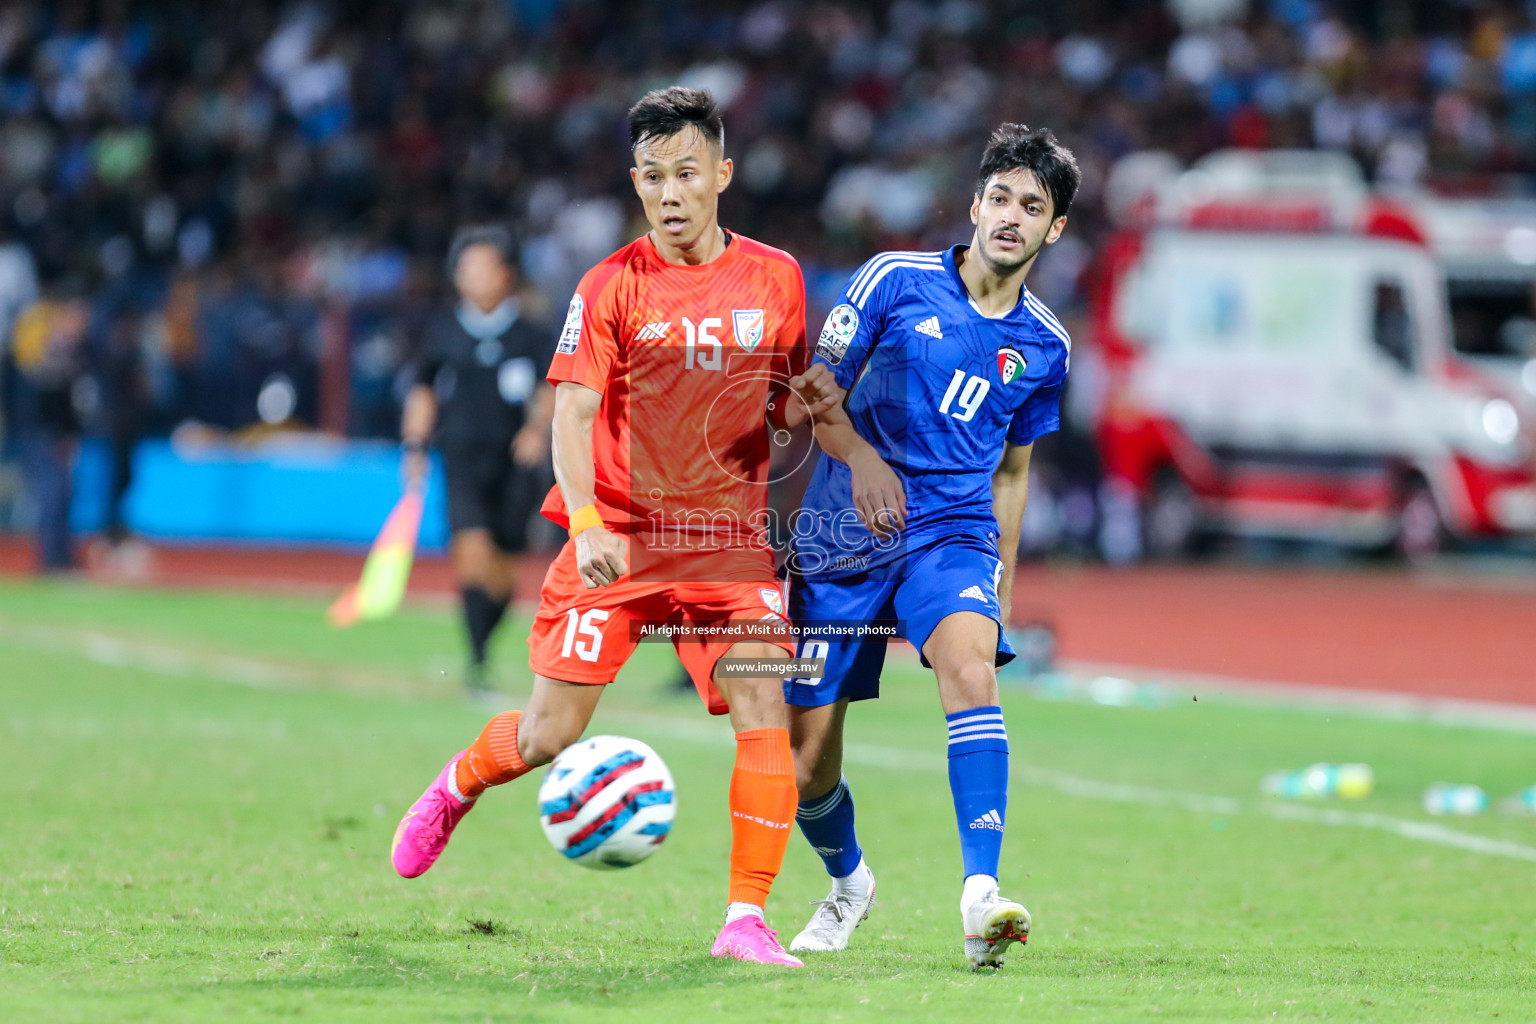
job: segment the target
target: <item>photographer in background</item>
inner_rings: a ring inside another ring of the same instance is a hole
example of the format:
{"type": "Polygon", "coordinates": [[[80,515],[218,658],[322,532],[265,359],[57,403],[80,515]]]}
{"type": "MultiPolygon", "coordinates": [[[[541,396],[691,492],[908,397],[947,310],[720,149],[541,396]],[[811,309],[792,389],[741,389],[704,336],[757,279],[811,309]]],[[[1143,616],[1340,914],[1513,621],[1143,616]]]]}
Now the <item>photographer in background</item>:
{"type": "Polygon", "coordinates": [[[408,485],[419,485],[426,475],[428,443],[441,450],[446,471],[451,561],[459,584],[470,655],[466,684],[472,692],[485,689],[487,644],[514,594],[516,555],[527,549],[528,521],[544,497],[553,391],[544,380],[556,341],[554,332],[522,319],[517,298],[517,246],[510,232],[497,225],[461,229],[451,244],[447,267],[460,300],[456,309],[436,315],[428,322],[416,381],[405,400],[401,431],[408,485]]]}

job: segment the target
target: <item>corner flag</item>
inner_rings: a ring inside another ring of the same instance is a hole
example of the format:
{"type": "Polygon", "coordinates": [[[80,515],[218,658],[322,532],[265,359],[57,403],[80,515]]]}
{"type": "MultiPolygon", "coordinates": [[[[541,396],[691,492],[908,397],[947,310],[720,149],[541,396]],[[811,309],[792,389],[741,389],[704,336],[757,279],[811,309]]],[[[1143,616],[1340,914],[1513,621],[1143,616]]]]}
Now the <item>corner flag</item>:
{"type": "Polygon", "coordinates": [[[385,619],[392,615],[401,604],[412,565],[424,506],[423,488],[418,487],[407,490],[390,513],[371,548],[358,583],[349,588],[328,610],[327,616],[332,625],[341,629],[357,622],[385,619]]]}

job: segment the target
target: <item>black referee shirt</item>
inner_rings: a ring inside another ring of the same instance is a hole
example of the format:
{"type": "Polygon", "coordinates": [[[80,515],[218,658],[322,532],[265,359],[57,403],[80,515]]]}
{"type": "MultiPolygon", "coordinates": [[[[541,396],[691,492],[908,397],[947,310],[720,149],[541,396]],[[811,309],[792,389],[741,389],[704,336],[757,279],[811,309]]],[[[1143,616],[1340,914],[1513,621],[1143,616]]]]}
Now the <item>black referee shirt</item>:
{"type": "Polygon", "coordinates": [[[498,447],[505,450],[527,419],[527,404],[547,374],[556,341],[555,333],[520,317],[511,299],[487,315],[466,303],[456,311],[437,314],[428,323],[416,382],[433,388],[439,406],[433,438],[439,448],[498,447]]]}

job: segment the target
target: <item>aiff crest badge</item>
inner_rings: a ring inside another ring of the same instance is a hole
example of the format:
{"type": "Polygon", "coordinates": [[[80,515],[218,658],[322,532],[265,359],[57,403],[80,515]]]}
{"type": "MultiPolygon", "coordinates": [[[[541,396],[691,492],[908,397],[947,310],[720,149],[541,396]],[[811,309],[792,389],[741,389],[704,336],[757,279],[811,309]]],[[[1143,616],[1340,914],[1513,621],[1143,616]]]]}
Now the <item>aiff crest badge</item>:
{"type": "Polygon", "coordinates": [[[736,340],[739,346],[749,352],[754,350],[762,341],[765,331],[765,320],[763,310],[733,310],[733,325],[736,340]]]}
{"type": "Polygon", "coordinates": [[[1027,365],[1023,355],[1014,348],[1003,348],[998,351],[998,363],[999,371],[1002,381],[1005,385],[1013,382],[1021,377],[1027,365]]]}

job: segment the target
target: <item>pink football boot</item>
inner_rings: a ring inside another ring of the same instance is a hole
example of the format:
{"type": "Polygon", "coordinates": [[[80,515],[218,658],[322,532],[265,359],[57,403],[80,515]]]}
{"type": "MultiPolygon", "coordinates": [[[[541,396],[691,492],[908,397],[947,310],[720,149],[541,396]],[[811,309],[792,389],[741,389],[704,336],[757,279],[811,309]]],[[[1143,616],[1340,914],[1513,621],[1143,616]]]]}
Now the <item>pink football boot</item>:
{"type": "Polygon", "coordinates": [[[433,782],[405,814],[395,832],[392,848],[392,861],[397,872],[403,877],[414,878],[426,872],[443,852],[454,829],[473,806],[475,801],[463,802],[451,791],[450,779],[458,761],[467,751],[461,751],[451,759],[433,782]]]}
{"type": "Polygon", "coordinates": [[[733,957],[744,962],[771,964],[792,967],[803,967],[802,961],[786,952],[777,940],[777,933],[768,929],[762,919],[754,915],[747,915],[726,924],[714,942],[711,952],[716,957],[733,957]]]}

